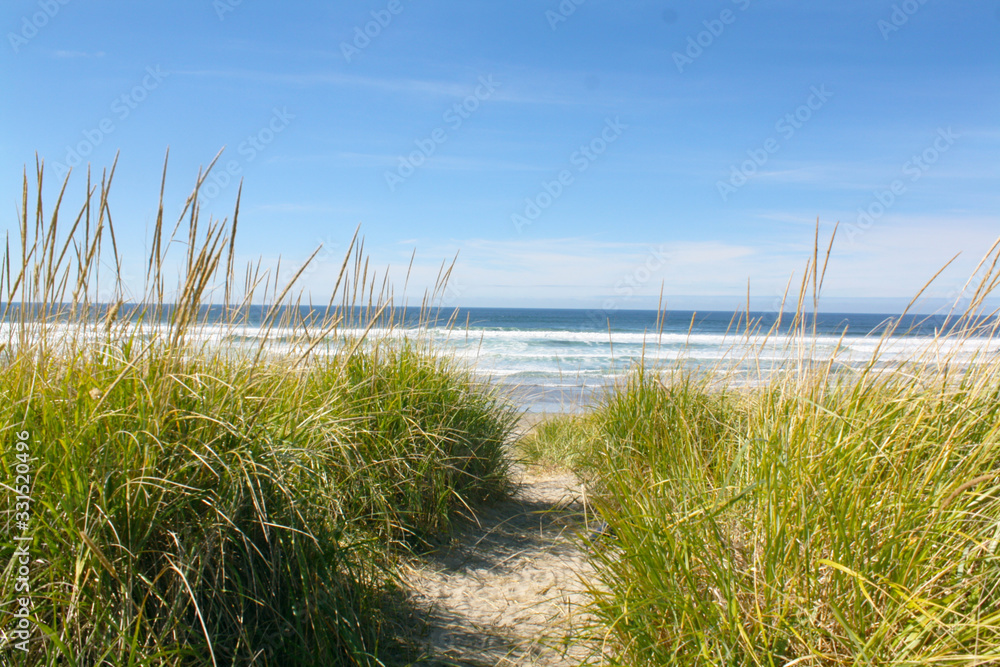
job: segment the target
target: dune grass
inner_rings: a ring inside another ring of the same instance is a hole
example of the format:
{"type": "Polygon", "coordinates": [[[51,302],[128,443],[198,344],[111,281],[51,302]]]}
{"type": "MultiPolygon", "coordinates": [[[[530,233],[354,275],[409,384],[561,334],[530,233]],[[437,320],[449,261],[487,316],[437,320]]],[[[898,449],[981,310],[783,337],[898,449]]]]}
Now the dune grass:
{"type": "MultiPolygon", "coordinates": [[[[591,484],[592,499],[609,525],[606,539],[588,546],[599,575],[593,586],[594,610],[617,665],[969,665],[1000,664],[1000,361],[994,357],[964,365],[951,355],[935,353],[899,364],[879,364],[878,351],[866,366],[837,369],[836,364],[801,364],[751,386],[728,384],[716,375],[698,375],[680,370],[636,371],[585,421],[558,423],[532,443],[536,458],[571,459],[591,484]],[[580,443],[578,452],[568,455],[548,437],[580,443]]],[[[975,335],[994,336],[996,323],[983,317],[983,299],[998,282],[996,247],[984,264],[991,268],[958,327],[936,343],[955,343],[975,335]]],[[[808,330],[800,329],[791,344],[808,346],[808,330]]]]}
{"type": "MultiPolygon", "coordinates": [[[[9,500],[0,510],[9,539],[0,544],[0,663],[35,665],[377,665],[405,659],[395,641],[394,555],[444,531],[456,515],[510,492],[505,450],[518,414],[452,361],[435,355],[425,342],[386,334],[396,320],[392,290],[370,272],[360,243],[351,243],[327,308],[302,311],[292,287],[251,266],[240,278],[233,267],[239,199],[232,220],[199,224],[197,185],[173,231],[167,234],[161,199],[141,294],[127,295],[107,197],[114,170],[92,186],[68,225],[59,223],[65,182],[53,212],[43,211],[43,169],[38,166],[31,199],[26,175],[17,242],[0,262],[0,421],[5,443],[0,482],[9,500]],[[221,303],[229,313],[222,323],[208,305],[221,303]],[[249,303],[268,303],[257,323],[249,303]],[[166,288],[176,266],[178,289],[166,288]]],[[[587,479],[591,499],[609,526],[602,540],[587,545],[597,570],[593,610],[617,665],[971,665],[1000,663],[1000,360],[959,361],[945,344],[996,332],[982,315],[984,300],[1000,282],[996,247],[982,264],[986,270],[962,319],[925,357],[888,365],[878,355],[861,367],[811,362],[805,305],[811,282],[814,303],[823,284],[818,247],[804,277],[794,321],[801,362],[753,386],[737,385],[714,373],[637,370],[590,415],[546,422],[520,445],[527,460],[572,467],[587,479]]]]}
{"type": "Polygon", "coordinates": [[[840,387],[796,386],[721,395],[681,382],[670,383],[639,377],[599,413],[604,430],[595,450],[602,463],[589,469],[603,485],[598,503],[615,536],[612,547],[595,552],[603,588],[597,586],[597,608],[618,642],[624,664],[913,664],[988,664],[1000,659],[1000,410],[996,367],[972,380],[927,386],[928,377],[895,377],[840,387]]]}
{"type": "Polygon", "coordinates": [[[347,252],[330,306],[317,321],[299,311],[291,287],[252,267],[240,282],[232,266],[237,218],[200,225],[196,202],[203,173],[172,234],[165,233],[162,193],[143,294],[127,299],[107,197],[114,170],[91,187],[71,225],[59,225],[65,182],[53,213],[42,212],[43,168],[38,166],[33,202],[25,176],[19,246],[5,252],[0,277],[5,341],[0,341],[0,422],[7,445],[0,463],[4,524],[10,537],[0,547],[0,601],[30,600],[26,621],[13,603],[0,606],[0,663],[37,665],[377,665],[395,655],[394,554],[447,528],[455,514],[509,493],[505,447],[518,416],[506,403],[475,383],[467,370],[437,356],[423,342],[384,335],[395,320],[390,288],[378,287],[357,243],[347,252]],[[231,305],[221,342],[199,343],[213,301],[231,305]],[[241,342],[253,302],[269,303],[259,329],[283,334],[241,342]],[[110,305],[94,302],[98,285],[110,268],[113,285],[110,305]],[[180,247],[178,291],[167,290],[169,257],[180,247]],[[26,506],[14,506],[17,493],[30,497],[26,506]],[[27,470],[24,489],[15,476],[27,470]],[[28,626],[28,642],[15,630],[28,626]]]}
{"type": "Polygon", "coordinates": [[[592,419],[586,414],[562,414],[547,418],[537,424],[517,442],[516,452],[525,463],[548,468],[579,469],[594,437],[592,419]]]}

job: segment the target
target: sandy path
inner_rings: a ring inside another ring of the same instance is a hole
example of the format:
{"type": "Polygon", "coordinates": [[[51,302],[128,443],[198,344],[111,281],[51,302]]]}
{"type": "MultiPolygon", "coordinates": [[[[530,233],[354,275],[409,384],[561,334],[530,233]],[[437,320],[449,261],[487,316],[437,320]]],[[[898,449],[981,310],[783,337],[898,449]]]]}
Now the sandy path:
{"type": "Polygon", "coordinates": [[[424,616],[428,631],[424,639],[427,658],[421,665],[503,666],[547,666],[578,665],[593,652],[592,645],[580,639],[585,620],[580,607],[587,602],[580,579],[591,571],[572,536],[585,529],[581,489],[573,474],[533,474],[520,471],[520,489],[511,500],[479,512],[478,523],[467,524],[453,533],[450,543],[407,567],[405,578],[411,590],[411,601],[424,616]]]}

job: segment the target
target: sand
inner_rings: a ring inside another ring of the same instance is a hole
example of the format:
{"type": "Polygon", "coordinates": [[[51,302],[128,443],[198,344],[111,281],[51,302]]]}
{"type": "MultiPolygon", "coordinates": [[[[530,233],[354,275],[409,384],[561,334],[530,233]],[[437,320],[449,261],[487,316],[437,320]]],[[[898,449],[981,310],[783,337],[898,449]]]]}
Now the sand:
{"type": "Polygon", "coordinates": [[[580,484],[571,473],[517,470],[519,490],[510,500],[478,512],[478,523],[466,522],[454,532],[449,543],[408,565],[403,577],[410,590],[410,599],[427,624],[422,638],[426,659],[420,665],[505,666],[574,666],[597,654],[597,642],[583,640],[588,631],[588,618],[583,609],[588,600],[583,582],[592,572],[574,536],[588,533],[580,484]]]}

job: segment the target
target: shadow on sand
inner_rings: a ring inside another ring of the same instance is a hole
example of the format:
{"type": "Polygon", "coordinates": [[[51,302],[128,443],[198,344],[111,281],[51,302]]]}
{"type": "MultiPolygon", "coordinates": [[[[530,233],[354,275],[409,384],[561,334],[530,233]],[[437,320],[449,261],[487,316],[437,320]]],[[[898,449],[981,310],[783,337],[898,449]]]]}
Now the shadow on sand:
{"type": "Polygon", "coordinates": [[[415,589],[409,601],[420,620],[412,630],[416,642],[424,645],[425,657],[410,664],[426,667],[460,666],[464,667],[579,664],[580,659],[566,660],[567,639],[551,626],[574,615],[575,596],[566,592],[567,584],[579,591],[577,575],[584,560],[575,538],[588,529],[580,487],[571,474],[554,477],[525,480],[512,498],[493,506],[478,509],[475,520],[461,520],[444,543],[411,564],[416,575],[410,579],[415,589]]]}

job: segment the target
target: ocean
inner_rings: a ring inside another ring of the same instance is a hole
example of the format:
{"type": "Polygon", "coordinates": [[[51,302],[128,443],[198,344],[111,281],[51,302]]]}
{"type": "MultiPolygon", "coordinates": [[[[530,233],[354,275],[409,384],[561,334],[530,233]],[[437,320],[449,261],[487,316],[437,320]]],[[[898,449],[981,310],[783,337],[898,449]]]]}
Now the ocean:
{"type": "MultiPolygon", "coordinates": [[[[760,383],[777,370],[805,363],[826,363],[832,358],[838,371],[867,365],[877,348],[881,367],[915,359],[957,365],[993,360],[1000,354],[1000,339],[987,334],[995,319],[981,324],[980,333],[961,341],[937,336],[956,326],[956,319],[940,315],[900,316],[827,312],[805,318],[806,336],[789,336],[794,317],[785,313],[779,324],[777,312],[751,312],[749,329],[745,313],[680,311],[551,309],[523,308],[477,308],[439,309],[432,318],[415,308],[397,309],[393,328],[385,318],[371,327],[370,335],[409,336],[429,340],[435,349],[458,359],[484,381],[498,385],[523,409],[530,412],[582,411],[599,401],[606,390],[640,364],[648,368],[677,368],[724,375],[729,383],[760,383]]],[[[260,339],[266,308],[253,305],[243,313],[241,326],[224,325],[230,315],[215,305],[202,310],[203,327],[188,337],[232,348],[255,346],[260,339]]],[[[356,310],[339,334],[359,334],[367,328],[366,311],[356,310]]],[[[269,336],[278,351],[300,337],[301,331],[271,329],[269,336]]],[[[320,321],[324,312],[303,307],[298,314],[304,320],[320,321]]],[[[119,315],[133,320],[125,308],[119,315]]]]}
{"type": "Polygon", "coordinates": [[[834,357],[838,368],[856,368],[869,362],[887,329],[893,333],[880,347],[879,361],[884,367],[915,358],[962,364],[994,358],[1000,353],[1000,342],[982,334],[960,344],[936,336],[957,324],[943,315],[898,316],[865,314],[824,313],[805,319],[806,337],[789,337],[793,316],[784,313],[779,326],[776,312],[751,312],[749,332],[745,314],[718,312],[622,310],[611,311],[563,309],[471,308],[445,313],[453,316],[453,326],[431,327],[430,332],[437,342],[474,366],[479,375],[503,386],[524,409],[532,412],[581,411],[600,399],[603,392],[639,364],[655,368],[682,368],[709,373],[724,373],[731,383],[759,383],[776,370],[807,361],[821,364],[834,357]]]}

